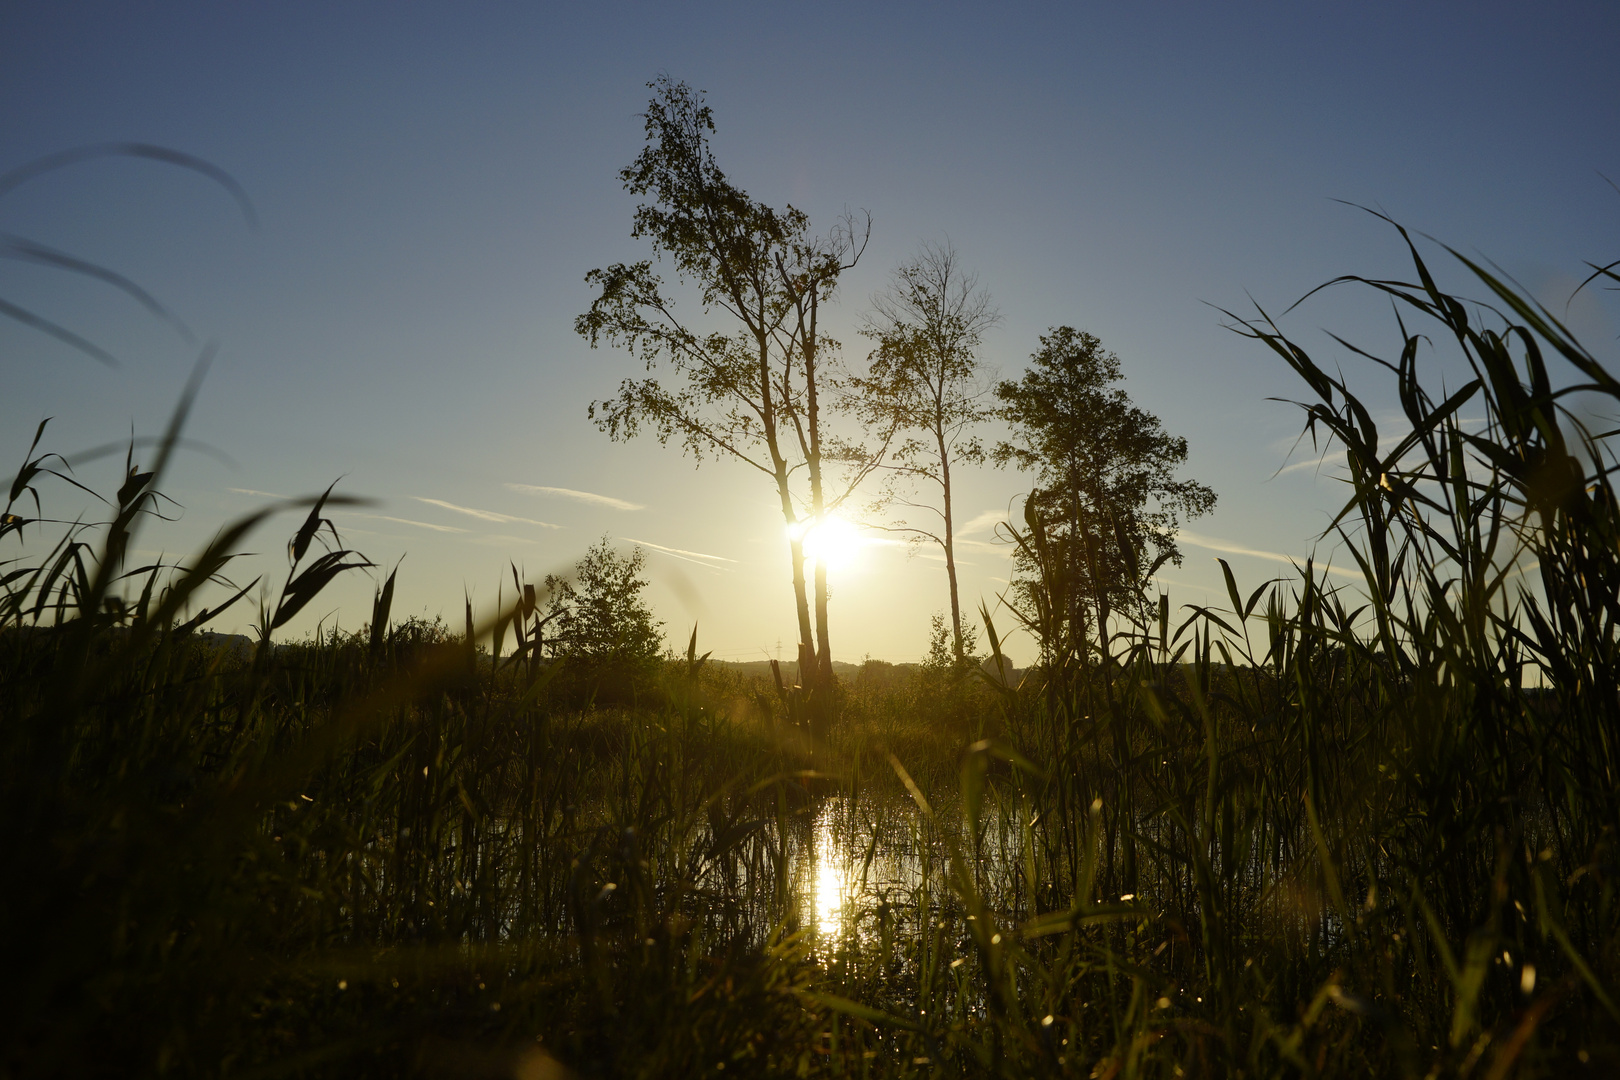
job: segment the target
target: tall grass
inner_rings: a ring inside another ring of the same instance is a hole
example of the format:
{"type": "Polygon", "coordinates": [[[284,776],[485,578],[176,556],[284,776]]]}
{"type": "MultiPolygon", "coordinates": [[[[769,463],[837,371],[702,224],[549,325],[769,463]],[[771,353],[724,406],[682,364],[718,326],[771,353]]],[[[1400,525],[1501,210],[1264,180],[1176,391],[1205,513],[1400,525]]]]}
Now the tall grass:
{"type": "Polygon", "coordinates": [[[275,507],[235,523],[184,564],[128,564],[183,423],[189,392],[149,469],[131,459],[105,523],[73,526],[41,547],[37,506],[68,475],[35,442],[11,492],[0,541],[29,540],[0,572],[0,799],[12,830],[1,902],[9,974],[3,993],[5,1075],[596,1075],[1557,1076],[1620,1069],[1614,888],[1616,647],[1620,565],[1608,444],[1564,406],[1575,393],[1616,398],[1616,381],[1555,319],[1487,269],[1462,260],[1500,311],[1441,291],[1414,246],[1414,282],[1360,281],[1392,297],[1407,319],[1387,368],[1404,413],[1393,439],[1368,406],[1264,315],[1234,323],[1298,373],[1308,433],[1344,453],[1351,494],[1334,528],[1362,581],[1335,586],[1311,563],[1296,578],[1243,589],[1227,569],[1228,605],[1104,627],[1096,641],[1045,642],[1048,663],[1010,686],[992,620],[990,677],[870,666],[841,688],[841,722],[825,740],[810,730],[790,679],[754,682],[703,660],[694,639],[624,705],[541,657],[543,598],[514,576],[518,602],[463,632],[391,617],[391,574],[365,631],[273,646],[270,635],[339,575],[367,567],[323,517],[338,495],[302,500],[281,588],[261,611],[259,647],[239,650],[203,637],[202,594],[275,507]],[[1431,394],[1419,368],[1426,336],[1456,346],[1474,376],[1453,393],[1431,394]]]}
{"type": "MultiPolygon", "coordinates": [[[[1402,314],[1399,350],[1381,364],[1395,378],[1404,420],[1392,437],[1351,390],[1262,314],[1235,327],[1280,354],[1308,387],[1306,433],[1344,454],[1351,494],[1333,529],[1363,578],[1357,587],[1331,587],[1310,563],[1298,580],[1241,591],[1224,561],[1230,608],[1196,610],[1171,638],[1166,625],[1113,627],[1098,642],[1053,644],[1040,693],[1009,708],[1013,742],[1053,764],[1031,790],[1039,813],[1031,875],[1048,908],[1068,907],[1069,926],[1108,897],[1134,897],[1144,940],[1118,930],[1028,952],[1032,972],[1061,956],[1060,981],[1073,986],[1100,966],[1132,971],[1132,994],[1075,993],[1069,1009],[1084,1014],[1106,999],[1117,1030],[1090,1050],[1132,1075],[1139,1040],[1190,1069],[1242,1072],[1504,1075],[1595,1063],[1614,1068],[1616,921],[1613,893],[1617,606],[1620,566],[1610,448],[1564,404],[1575,395],[1598,395],[1610,407],[1620,386],[1552,315],[1486,268],[1457,256],[1499,307],[1467,303],[1441,290],[1417,248],[1408,243],[1416,281],[1345,279],[1390,295],[1402,314]],[[1428,337],[1453,342],[1474,376],[1442,399],[1426,390],[1418,365],[1428,337]],[[1105,953],[1066,952],[1083,939],[1105,953]]],[[[1015,536],[1038,556],[1039,536],[1015,536]]]]}

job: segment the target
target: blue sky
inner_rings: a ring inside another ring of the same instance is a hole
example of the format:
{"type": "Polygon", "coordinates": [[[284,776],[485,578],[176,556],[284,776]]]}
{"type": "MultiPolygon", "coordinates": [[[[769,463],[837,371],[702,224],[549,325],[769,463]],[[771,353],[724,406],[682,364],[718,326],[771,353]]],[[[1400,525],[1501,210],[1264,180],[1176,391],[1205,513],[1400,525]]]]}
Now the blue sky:
{"type": "MultiPolygon", "coordinates": [[[[1220,493],[1218,512],[1191,525],[1185,565],[1165,575],[1176,604],[1221,594],[1218,548],[1303,556],[1337,504],[1331,469],[1277,473],[1300,426],[1294,409],[1266,399],[1301,393],[1279,361],[1222,327],[1216,307],[1280,309],[1336,274],[1401,275],[1407,267],[1393,231],[1335,199],[1374,206],[1469,253],[1483,253],[1561,309],[1585,262],[1620,256],[1620,108],[1614,87],[1620,12],[1610,4],[1124,4],[1009,5],[57,4],[9,8],[0,37],[0,169],[83,143],[141,139],[197,154],[230,171],[252,195],[261,223],[248,229],[228,196],[197,177],[138,161],[95,161],[40,178],[0,199],[0,228],[100,261],[139,281],[221,349],[189,430],[232,460],[187,454],[166,485],[184,512],[142,543],[183,552],[270,494],[315,493],[332,481],[377,505],[339,518],[351,542],[381,564],[404,557],[396,611],[457,614],[464,589],[489,604],[509,559],[535,576],[568,565],[600,535],[647,541],[655,605],[680,640],[695,618],[718,656],[760,658],[794,637],[786,551],[768,486],[741,466],[692,464],[651,441],[611,444],[584,415],[637,365],[575,337],[571,320],[589,304],[586,270],[645,252],[628,234],[633,203],[614,176],[639,150],[646,81],[662,71],[708,91],[722,167],[757,199],[800,206],[823,228],[847,207],[873,213],[873,244],[842,286],[834,324],[850,361],[864,354],[854,329],[871,293],[920,242],[949,238],[993,294],[1005,318],[986,340],[985,362],[1015,377],[1046,327],[1066,323],[1094,332],[1123,359],[1129,393],[1191,442],[1190,473],[1220,493]],[[600,494],[627,508],[536,488],[600,494]]],[[[117,292],[42,268],[0,262],[0,295],[72,326],[119,356],[113,371],[19,326],[0,324],[0,451],[19,460],[40,417],[54,416],[47,444],[63,452],[161,428],[196,352],[117,292]]],[[[833,641],[838,658],[914,659],[924,648],[929,614],[947,605],[938,563],[875,547],[834,581],[833,641]]],[[[1338,289],[1291,313],[1284,327],[1336,360],[1323,328],[1386,347],[1394,335],[1387,305],[1338,289]]],[[[1028,480],[989,469],[964,479],[962,520],[1004,511],[1028,480]]],[[[1569,318],[1609,358],[1619,323],[1602,294],[1582,294],[1569,318]]],[[[968,552],[963,598],[995,597],[1008,560],[989,545],[968,552]]],[[[354,579],[309,613],[354,628],[367,619],[371,582],[354,579]]],[[[1287,564],[1228,552],[1241,582],[1257,583],[1287,564]]],[[[1384,401],[1375,372],[1344,356],[1345,372],[1384,401]]],[[[255,543],[273,576],[283,536],[273,529],[255,543]]],[[[110,485],[111,465],[85,465],[85,479],[110,485]]]]}

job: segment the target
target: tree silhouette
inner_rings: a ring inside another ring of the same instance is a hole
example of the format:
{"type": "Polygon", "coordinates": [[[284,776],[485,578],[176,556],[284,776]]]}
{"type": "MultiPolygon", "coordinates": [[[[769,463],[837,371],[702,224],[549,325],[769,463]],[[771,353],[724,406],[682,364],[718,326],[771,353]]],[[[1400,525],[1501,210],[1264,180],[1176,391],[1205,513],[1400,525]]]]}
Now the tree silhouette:
{"type": "Polygon", "coordinates": [[[646,555],[638,548],[623,556],[614,550],[607,535],[589,549],[568,577],[547,576],[544,585],[550,596],[548,615],[556,618],[551,645],[554,655],[571,659],[591,669],[632,671],[646,666],[663,652],[662,624],[655,618],[642,595],[648,583],[642,576],[646,555]]]}
{"type": "Polygon", "coordinates": [[[867,376],[850,380],[847,402],[868,427],[881,433],[898,430],[902,436],[888,454],[888,479],[878,507],[898,506],[926,511],[939,520],[925,527],[906,520],[877,526],[940,547],[944,557],[949,588],[952,650],[958,663],[966,654],[956,568],[952,467],[985,461],[984,445],[972,429],[995,414],[984,402],[990,388],[981,384],[977,352],[983,332],[999,320],[988,295],[962,267],[952,246],[928,244],[911,260],[896,270],[887,288],[876,295],[863,333],[876,342],[867,376]],[[937,492],[937,501],[916,495],[918,487],[937,492]]]}
{"type": "Polygon", "coordinates": [[[790,206],[780,211],[753,200],[720,171],[708,141],[715,123],[700,93],[663,75],[647,85],[654,91],[645,116],[646,146],[619,175],[628,191],[648,198],[635,211],[633,236],[650,239],[657,259],[671,262],[681,283],[695,288],[702,315],[722,315],[731,325],[725,330],[702,330],[683,319],[650,260],[593,270],[585,278],[599,293],[575,327],[594,347],[604,340],[642,359],[649,373],[662,366],[675,377],[666,384],[655,376],[624,380],[615,398],[591,403],[590,416],[612,439],[629,439],[646,429],[666,445],[673,438],[693,458],[730,457],[771,477],[788,532],[798,625],[801,680],[809,687],[832,684],[825,566],[816,567],[814,631],[804,565],[804,533],[845,500],[872,466],[857,467],[838,491],[828,490],[821,397],[839,348],[818,326],[822,305],[830,300],[840,274],[857,263],[869,236],[869,220],[847,216],[827,236],[812,236],[806,214],[790,206]],[[796,473],[809,490],[794,490],[796,473]]]}
{"type": "Polygon", "coordinates": [[[1012,436],[994,447],[994,461],[1036,473],[1037,484],[1026,499],[1024,542],[1017,548],[1018,574],[1013,593],[1026,625],[1038,620],[1043,649],[1083,657],[1091,630],[1098,634],[1098,647],[1106,649],[1110,614],[1144,615],[1146,583],[1163,564],[1182,561],[1174,537],[1181,518],[1202,516],[1213,508],[1217,495],[1206,485],[1174,476],[1187,457],[1186,439],[1166,434],[1158,417],[1133,405],[1125,391],[1114,385],[1122,378],[1119,359],[1093,335],[1063,325],[1040,338],[1041,346],[1020,381],[1002,381],[995,390],[1012,436]]]}

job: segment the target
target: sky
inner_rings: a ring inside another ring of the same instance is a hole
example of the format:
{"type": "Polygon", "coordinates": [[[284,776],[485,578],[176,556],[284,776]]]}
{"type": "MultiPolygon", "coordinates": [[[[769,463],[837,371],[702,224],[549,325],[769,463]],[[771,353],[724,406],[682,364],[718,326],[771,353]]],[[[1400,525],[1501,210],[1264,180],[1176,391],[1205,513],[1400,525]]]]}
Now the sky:
{"type": "MultiPolygon", "coordinates": [[[[140,550],[181,555],[272,498],[335,490],[372,501],[334,514],[345,540],[386,570],[401,562],[394,613],[460,618],[464,594],[488,612],[513,562],[530,581],[567,568],[601,537],[646,551],[652,605],[679,646],[697,623],[700,647],[739,661],[794,653],[788,550],[769,480],[738,464],[694,463],[651,439],[612,443],[585,414],[640,364],[575,336],[572,320],[591,303],[587,270],[649,254],[629,233],[636,201],[615,178],[640,149],[647,82],[663,72],[707,92],[720,166],[757,200],[802,208],[822,230],[848,209],[872,213],[871,246],[841,283],[830,326],[853,365],[866,355],[856,330],[874,292],[921,243],[949,241],[991,294],[1003,317],[983,343],[986,368],[1015,379],[1049,326],[1089,330],[1120,356],[1130,396],[1190,443],[1186,472],[1219,493],[1218,509],[1183,532],[1184,562],[1161,579],[1176,608],[1225,596],[1217,557],[1226,557],[1245,592],[1312,552],[1342,498],[1332,465],[1295,446],[1304,388],[1270,352],[1226,328],[1225,311],[1280,313],[1312,288],[1339,275],[1404,276],[1410,267],[1397,234],[1362,206],[1499,266],[1562,313],[1587,263],[1620,256],[1620,98],[1614,92],[1620,9],[1604,3],[675,4],[55,3],[0,12],[0,172],[74,146],[138,140],[194,154],[229,172],[251,197],[257,224],[208,179],[146,161],[98,159],[40,176],[0,197],[0,228],[127,274],[186,322],[193,342],[104,283],[0,258],[0,297],[70,327],[117,357],[111,368],[17,323],[0,318],[0,452],[20,464],[39,420],[51,418],[43,446],[65,454],[162,430],[204,341],[219,346],[187,427],[193,441],[164,482],[174,519],[145,529],[140,550]]],[[[833,574],[832,639],[835,659],[917,660],[948,594],[939,560],[874,542],[833,574]]],[[[1336,286],[1279,319],[1285,330],[1386,408],[1392,399],[1376,368],[1333,346],[1329,331],[1386,353],[1399,345],[1390,308],[1363,290],[1336,286]]],[[[963,604],[996,603],[1011,567],[992,530],[1031,479],[987,467],[959,478],[963,604]]],[[[287,632],[365,624],[375,581],[357,573],[324,594],[287,632]]],[[[1620,320],[1611,296],[1587,289],[1566,308],[1573,328],[1610,361],[1620,320]]],[[[235,573],[281,583],[290,513],[255,535],[235,573]]],[[[76,476],[103,491],[116,487],[122,456],[81,463],[76,476]]],[[[88,510],[58,487],[46,507],[68,518],[88,510]]],[[[253,616],[246,607],[217,627],[241,631],[253,616]]],[[[1431,244],[1448,283],[1467,285],[1431,244]]],[[[1435,383],[1457,374],[1436,354],[1435,383]]]]}

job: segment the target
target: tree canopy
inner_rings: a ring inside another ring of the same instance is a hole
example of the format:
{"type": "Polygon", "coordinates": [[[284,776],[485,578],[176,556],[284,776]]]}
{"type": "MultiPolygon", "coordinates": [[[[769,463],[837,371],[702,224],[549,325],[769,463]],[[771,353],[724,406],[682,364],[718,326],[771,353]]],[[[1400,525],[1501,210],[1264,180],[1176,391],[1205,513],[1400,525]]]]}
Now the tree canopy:
{"type": "Polygon", "coordinates": [[[605,535],[575,566],[571,577],[548,576],[544,584],[550,595],[549,614],[555,615],[552,642],[553,654],[590,667],[636,668],[657,659],[663,651],[662,623],[654,617],[642,594],[649,583],[642,576],[646,555],[638,548],[624,555],[616,551],[605,535]]]}
{"type": "Polygon", "coordinates": [[[615,398],[591,403],[589,415],[611,438],[627,439],[647,429],[665,444],[674,438],[693,458],[731,457],[771,477],[787,529],[799,630],[801,670],[832,683],[825,569],[816,567],[814,631],[802,535],[847,497],[867,471],[858,468],[840,491],[829,491],[823,472],[824,445],[821,397],[837,346],[820,328],[820,307],[831,298],[839,276],[860,257],[870,228],[849,216],[823,237],[811,234],[807,215],[791,206],[781,211],[752,199],[719,169],[708,138],[716,126],[700,92],[666,77],[658,78],[645,117],[646,143],[638,157],[618,175],[628,191],[646,198],[634,214],[633,236],[650,240],[656,257],[670,261],[680,282],[695,291],[699,317],[721,315],[726,329],[702,329],[681,312],[650,260],[592,270],[586,277],[599,294],[574,326],[594,347],[604,340],[643,360],[649,377],[624,379],[615,398]],[[653,372],[661,367],[674,378],[661,379],[653,372]]]}
{"type": "Polygon", "coordinates": [[[1017,553],[1019,578],[1013,591],[1026,616],[1044,619],[1053,638],[1082,649],[1090,630],[1105,632],[1110,613],[1140,614],[1150,577],[1166,562],[1179,565],[1182,557],[1174,536],[1181,520],[1206,514],[1215,506],[1216,494],[1204,484],[1175,475],[1187,458],[1187,440],[1167,433],[1158,417],[1136,406],[1117,383],[1123,378],[1119,358],[1091,334],[1061,325],[1040,338],[1041,347],[1020,380],[1000,382],[995,392],[1011,434],[992,450],[995,462],[1035,473],[1036,485],[1027,498],[1025,517],[1029,530],[1017,553]]]}
{"type": "Polygon", "coordinates": [[[850,380],[849,407],[873,430],[897,434],[884,467],[888,480],[875,510],[902,509],[901,520],[881,527],[939,547],[944,557],[949,590],[952,646],[958,663],[965,659],[968,647],[964,633],[957,577],[952,466],[981,464],[986,454],[975,428],[995,414],[985,401],[988,389],[981,381],[978,351],[983,333],[1000,319],[987,292],[963,266],[951,245],[926,244],[918,255],[896,270],[888,287],[873,297],[873,309],[862,332],[875,342],[867,375],[850,380]],[[904,511],[923,511],[923,525],[904,511]]]}

